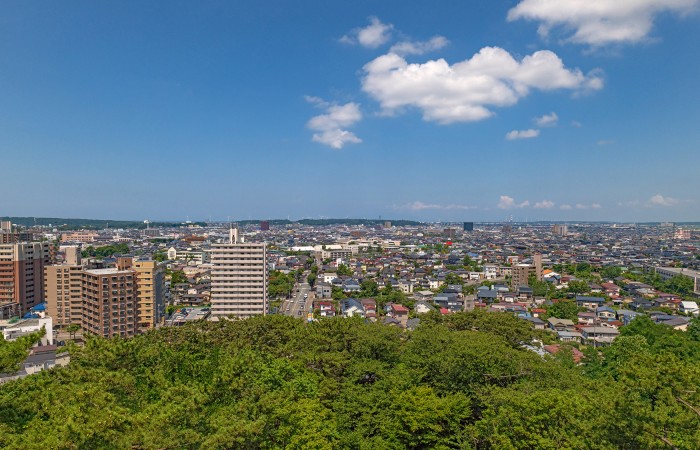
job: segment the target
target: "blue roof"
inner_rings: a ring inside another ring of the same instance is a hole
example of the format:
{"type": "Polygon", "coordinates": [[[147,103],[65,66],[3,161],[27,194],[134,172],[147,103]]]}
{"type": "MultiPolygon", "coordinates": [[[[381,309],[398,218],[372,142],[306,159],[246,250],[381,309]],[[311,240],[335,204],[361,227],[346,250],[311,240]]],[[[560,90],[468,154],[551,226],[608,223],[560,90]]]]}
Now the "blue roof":
{"type": "Polygon", "coordinates": [[[46,303],[41,303],[39,304],[34,306],[29,310],[32,311],[45,311],[46,309],[46,303]]]}
{"type": "Polygon", "coordinates": [[[37,314],[34,314],[30,312],[28,312],[22,317],[25,319],[37,319],[41,317],[37,314]]]}

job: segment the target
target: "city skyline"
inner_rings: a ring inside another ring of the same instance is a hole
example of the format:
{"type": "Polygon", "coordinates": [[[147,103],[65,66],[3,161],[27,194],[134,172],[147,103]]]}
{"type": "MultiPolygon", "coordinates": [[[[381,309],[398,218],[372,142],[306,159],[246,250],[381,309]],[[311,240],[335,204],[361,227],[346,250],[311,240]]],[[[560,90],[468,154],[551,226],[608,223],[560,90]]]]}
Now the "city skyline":
{"type": "Polygon", "coordinates": [[[319,217],[398,218],[425,221],[612,221],[624,222],[699,221],[700,188],[697,182],[700,102],[695,76],[700,71],[697,0],[666,2],[653,0],[630,6],[603,2],[606,7],[574,13],[555,1],[515,0],[499,5],[447,1],[404,8],[400,2],[264,2],[254,5],[210,2],[95,5],[88,2],[54,5],[29,1],[6,6],[0,42],[0,142],[5,170],[0,185],[6,193],[2,214],[17,216],[174,220],[205,220],[319,217]]]}

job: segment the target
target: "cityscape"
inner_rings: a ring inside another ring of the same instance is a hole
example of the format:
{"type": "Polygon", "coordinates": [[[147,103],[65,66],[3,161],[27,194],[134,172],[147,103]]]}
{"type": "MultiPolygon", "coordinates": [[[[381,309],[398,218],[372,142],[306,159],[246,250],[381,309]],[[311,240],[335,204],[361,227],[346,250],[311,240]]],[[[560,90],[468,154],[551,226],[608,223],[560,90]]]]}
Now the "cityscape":
{"type": "Polygon", "coordinates": [[[0,449],[699,449],[700,445],[700,92],[700,0],[511,0],[497,4],[478,2],[309,2],[85,2],[51,3],[33,0],[6,4],[0,32],[0,449]]]}

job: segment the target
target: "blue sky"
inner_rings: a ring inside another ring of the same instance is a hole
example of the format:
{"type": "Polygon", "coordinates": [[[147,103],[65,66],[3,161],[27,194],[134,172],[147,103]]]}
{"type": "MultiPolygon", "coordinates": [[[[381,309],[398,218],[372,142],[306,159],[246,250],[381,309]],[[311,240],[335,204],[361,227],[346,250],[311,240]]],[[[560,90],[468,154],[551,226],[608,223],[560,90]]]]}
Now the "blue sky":
{"type": "Polygon", "coordinates": [[[406,218],[425,220],[543,220],[700,221],[700,11],[700,0],[647,0],[626,3],[615,0],[406,1],[276,1],[164,2],[8,2],[0,19],[0,215],[163,220],[327,217],[406,218]]]}

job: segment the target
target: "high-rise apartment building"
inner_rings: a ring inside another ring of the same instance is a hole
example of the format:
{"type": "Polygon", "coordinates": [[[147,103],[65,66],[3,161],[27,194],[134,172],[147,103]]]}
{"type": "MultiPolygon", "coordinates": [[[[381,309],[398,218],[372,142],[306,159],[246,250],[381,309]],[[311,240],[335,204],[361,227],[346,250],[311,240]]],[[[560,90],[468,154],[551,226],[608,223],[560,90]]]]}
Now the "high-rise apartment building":
{"type": "Polygon", "coordinates": [[[552,228],[553,233],[560,236],[567,236],[568,234],[568,226],[565,224],[554,224],[552,228]]]}
{"type": "Polygon", "coordinates": [[[61,265],[50,265],[45,267],[44,272],[44,290],[45,294],[44,299],[46,303],[46,314],[53,318],[53,324],[55,328],[64,328],[72,324],[80,325],[82,320],[82,273],[83,267],[78,264],[63,264],[61,265]]]}
{"type": "Polygon", "coordinates": [[[83,331],[108,338],[115,336],[129,337],[135,335],[137,328],[136,275],[133,270],[120,270],[115,268],[107,269],[91,269],[82,271],[82,315],[81,326],[83,331]]]}
{"type": "Polygon", "coordinates": [[[164,264],[151,260],[134,261],[131,268],[136,274],[138,325],[139,331],[145,331],[161,323],[165,313],[165,271],[164,264]]]}
{"type": "Polygon", "coordinates": [[[213,317],[226,317],[245,318],[257,315],[264,315],[267,311],[267,258],[266,243],[246,243],[238,240],[238,230],[233,229],[228,243],[213,244],[211,254],[211,300],[213,317]]]}
{"type": "Polygon", "coordinates": [[[530,276],[533,274],[538,281],[542,281],[543,277],[542,257],[540,253],[533,255],[533,260],[532,264],[518,264],[512,267],[511,287],[516,288],[520,286],[528,286],[530,276]]]}
{"type": "Polygon", "coordinates": [[[19,305],[20,315],[28,312],[30,308],[42,302],[44,294],[43,289],[43,275],[44,267],[49,263],[49,247],[47,242],[23,242],[10,244],[0,244],[0,304],[12,302],[19,305]]]}
{"type": "Polygon", "coordinates": [[[474,227],[474,223],[472,222],[464,222],[463,225],[463,231],[473,231],[474,227]]]}
{"type": "Polygon", "coordinates": [[[261,221],[260,224],[260,230],[263,231],[269,231],[270,229],[270,222],[268,221],[261,221]]]}

